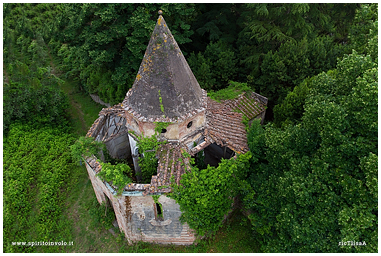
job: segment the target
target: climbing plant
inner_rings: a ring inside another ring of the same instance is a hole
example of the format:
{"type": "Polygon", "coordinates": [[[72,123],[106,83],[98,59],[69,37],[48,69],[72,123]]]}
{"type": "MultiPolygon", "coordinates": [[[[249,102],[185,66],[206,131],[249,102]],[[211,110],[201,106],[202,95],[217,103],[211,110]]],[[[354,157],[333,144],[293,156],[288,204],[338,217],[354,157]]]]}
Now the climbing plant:
{"type": "Polygon", "coordinates": [[[169,196],[174,199],[180,205],[180,209],[182,213],[180,220],[185,222],[201,236],[212,235],[220,228],[224,217],[232,207],[233,199],[237,194],[240,182],[247,171],[248,164],[252,154],[249,152],[245,154],[238,155],[237,159],[232,158],[228,160],[223,159],[217,168],[209,166],[205,169],[200,170],[196,167],[192,166],[190,171],[183,174],[179,185],[172,183],[172,192],[169,196]]]}
{"type": "Polygon", "coordinates": [[[158,164],[158,160],[156,157],[156,152],[160,145],[165,144],[167,141],[162,141],[158,138],[163,129],[166,129],[170,123],[164,122],[155,122],[155,134],[150,137],[144,137],[144,135],[140,136],[137,143],[139,150],[140,155],[139,160],[139,165],[141,170],[142,176],[142,183],[149,183],[151,179],[152,175],[156,175],[158,164]]]}
{"type": "Polygon", "coordinates": [[[99,154],[101,151],[106,149],[104,144],[103,142],[95,141],[93,137],[91,137],[81,136],[74,144],[70,146],[71,152],[72,157],[73,161],[79,164],[82,162],[83,156],[88,157],[95,155],[99,160],[99,154]]]}
{"type": "Polygon", "coordinates": [[[99,177],[104,181],[108,181],[112,185],[117,188],[117,194],[120,195],[123,191],[124,187],[128,184],[133,182],[131,177],[132,173],[131,169],[127,164],[119,163],[115,165],[109,164],[111,163],[106,163],[100,162],[100,164],[102,168],[100,172],[96,175],[99,177]]]}

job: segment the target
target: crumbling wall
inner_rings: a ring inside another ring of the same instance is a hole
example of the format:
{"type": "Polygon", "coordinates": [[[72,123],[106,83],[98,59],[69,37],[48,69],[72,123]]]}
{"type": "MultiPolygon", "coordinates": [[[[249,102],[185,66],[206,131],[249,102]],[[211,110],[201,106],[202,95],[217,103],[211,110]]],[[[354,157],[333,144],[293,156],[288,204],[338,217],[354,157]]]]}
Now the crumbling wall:
{"type": "Polygon", "coordinates": [[[97,177],[95,172],[87,162],[86,163],[86,168],[89,175],[89,177],[93,186],[96,197],[99,203],[103,203],[102,202],[106,203],[106,199],[105,196],[107,196],[112,204],[117,221],[120,228],[124,231],[126,230],[126,222],[125,215],[121,206],[124,202],[123,197],[119,196],[118,197],[114,196],[111,192],[101,180],[97,177]]]}
{"type": "Polygon", "coordinates": [[[118,196],[113,195],[109,188],[97,177],[95,171],[86,162],[86,168],[97,198],[99,203],[106,202],[106,195],[112,204],[119,227],[124,233],[129,242],[145,241],[146,242],[153,242],[165,244],[171,244],[188,245],[193,244],[195,237],[187,224],[181,224],[179,219],[181,214],[180,208],[176,201],[163,195],[157,200],[161,203],[163,211],[163,220],[157,220],[155,217],[155,203],[152,196],[126,196],[122,195],[118,196]]]}
{"type": "Polygon", "coordinates": [[[157,200],[161,203],[163,211],[163,220],[157,220],[155,217],[155,203],[151,196],[132,196],[125,200],[129,202],[125,204],[127,227],[126,236],[133,241],[138,241],[153,242],[167,244],[171,243],[185,245],[193,244],[195,237],[187,224],[181,224],[179,219],[181,214],[179,206],[175,200],[169,198],[163,195],[157,200]]]}

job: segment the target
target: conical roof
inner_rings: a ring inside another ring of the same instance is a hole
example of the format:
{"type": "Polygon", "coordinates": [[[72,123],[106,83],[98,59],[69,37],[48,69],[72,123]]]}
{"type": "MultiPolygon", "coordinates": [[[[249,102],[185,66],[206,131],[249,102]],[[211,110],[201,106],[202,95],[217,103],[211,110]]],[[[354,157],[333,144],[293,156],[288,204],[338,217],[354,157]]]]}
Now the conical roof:
{"type": "Polygon", "coordinates": [[[132,88],[127,94],[122,104],[145,118],[161,119],[165,117],[167,118],[176,119],[202,107],[202,102],[203,92],[169,29],[162,15],[159,15],[156,25],[151,37],[135,81],[132,88]]]}

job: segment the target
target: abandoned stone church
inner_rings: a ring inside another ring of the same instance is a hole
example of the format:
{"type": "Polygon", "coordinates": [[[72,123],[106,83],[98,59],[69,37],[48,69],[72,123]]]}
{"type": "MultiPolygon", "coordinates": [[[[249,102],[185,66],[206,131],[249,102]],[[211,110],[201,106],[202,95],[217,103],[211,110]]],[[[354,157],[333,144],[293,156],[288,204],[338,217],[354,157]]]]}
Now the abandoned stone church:
{"type": "Polygon", "coordinates": [[[126,185],[121,195],[117,195],[116,188],[111,184],[103,181],[96,175],[102,168],[95,157],[86,158],[86,167],[99,203],[108,202],[113,207],[119,227],[130,242],[139,241],[188,245],[194,243],[195,235],[187,224],[181,224],[179,218],[181,214],[179,205],[165,194],[171,191],[171,177],[177,184],[181,184],[181,176],[186,171],[177,159],[182,158],[185,164],[189,164],[189,158],[183,156],[182,152],[188,152],[191,157],[203,151],[205,164],[217,166],[221,158],[227,159],[248,151],[245,126],[242,122],[243,115],[252,120],[258,118],[264,120],[267,98],[253,92],[246,92],[232,100],[223,100],[219,103],[209,98],[205,90],[200,87],[160,12],[159,16],[134,83],[122,103],[103,110],[86,135],[104,142],[109,153],[113,158],[122,159],[132,158],[136,175],[139,176],[140,171],[138,161],[144,152],[139,152],[137,142],[140,136],[152,136],[155,132],[155,122],[166,122],[170,124],[161,133],[158,139],[167,141],[156,153],[158,160],[157,174],[153,176],[149,184],[133,183],[126,185]],[[161,195],[156,203],[151,195],[161,195]]]}

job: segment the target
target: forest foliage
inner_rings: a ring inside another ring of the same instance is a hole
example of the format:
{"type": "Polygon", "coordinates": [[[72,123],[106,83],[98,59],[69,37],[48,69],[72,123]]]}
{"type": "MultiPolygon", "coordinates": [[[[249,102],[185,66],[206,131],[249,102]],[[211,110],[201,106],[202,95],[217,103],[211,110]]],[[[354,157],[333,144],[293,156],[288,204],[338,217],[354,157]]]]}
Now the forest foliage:
{"type": "MultiPolygon", "coordinates": [[[[157,10],[161,9],[174,37],[180,46],[201,86],[208,90],[217,90],[225,88],[230,80],[248,84],[253,90],[269,98],[269,116],[272,120],[272,108],[286,97],[287,93],[306,78],[335,67],[336,58],[352,51],[346,45],[353,40],[349,35],[355,12],[359,8],[359,4],[108,4],[93,3],[89,4],[44,4],[38,5],[6,4],[4,10],[7,28],[4,34],[6,42],[26,40],[25,51],[37,37],[44,41],[51,51],[62,60],[59,68],[63,71],[65,76],[80,80],[81,88],[87,92],[98,94],[103,101],[112,104],[121,102],[134,81],[157,18],[157,10]],[[21,15],[24,26],[20,28],[18,19],[21,15]]],[[[10,46],[5,48],[5,52],[12,50],[10,46]]]]}
{"type": "MultiPolygon", "coordinates": [[[[251,89],[269,99],[265,127],[254,121],[247,135],[251,153],[230,161],[223,161],[219,167],[192,168],[192,172],[183,175],[182,186],[175,186],[173,196],[179,203],[183,213],[182,219],[201,235],[214,234],[222,224],[223,216],[229,212],[234,195],[240,197],[252,224],[253,233],[258,239],[263,252],[377,252],[378,200],[377,180],[378,146],[377,135],[378,51],[378,4],[293,3],[158,4],[45,3],[37,4],[8,3],[3,5],[3,67],[4,81],[3,96],[4,168],[4,252],[35,252],[36,248],[10,246],[11,242],[46,238],[53,240],[70,239],[67,220],[62,216],[66,185],[78,159],[73,160],[68,153],[75,140],[67,114],[68,98],[59,88],[66,78],[78,81],[79,89],[86,93],[98,94],[103,101],[113,104],[121,102],[134,81],[160,9],[200,85],[212,97],[223,99],[231,94],[251,89]],[[367,246],[339,247],[339,241],[366,241],[367,246]]],[[[141,164],[153,167],[156,163],[149,151],[141,164]]],[[[148,139],[145,150],[152,150],[153,144],[148,139]]],[[[53,248],[47,251],[60,251],[53,248]]]]}
{"type": "MultiPolygon", "coordinates": [[[[286,101],[282,105],[282,109],[292,109],[291,105],[297,100],[304,102],[302,114],[294,112],[288,116],[282,125],[283,129],[276,128],[274,124],[268,124],[264,129],[257,123],[253,123],[248,136],[249,146],[254,155],[247,181],[249,185],[242,193],[245,206],[251,211],[249,218],[253,225],[253,230],[261,236],[262,251],[270,252],[376,252],[378,247],[378,197],[377,193],[378,131],[378,94],[377,33],[368,29],[368,40],[362,52],[371,53],[367,55],[358,53],[355,47],[352,53],[341,58],[338,62],[336,68],[319,74],[306,81],[286,97],[286,101]],[[339,243],[349,241],[365,242],[367,246],[340,246],[339,243]]],[[[359,11],[356,15],[362,15],[364,11],[359,11]]],[[[377,27],[377,20],[371,27],[377,27]]],[[[298,102],[295,107],[302,105],[298,102]]]]}

